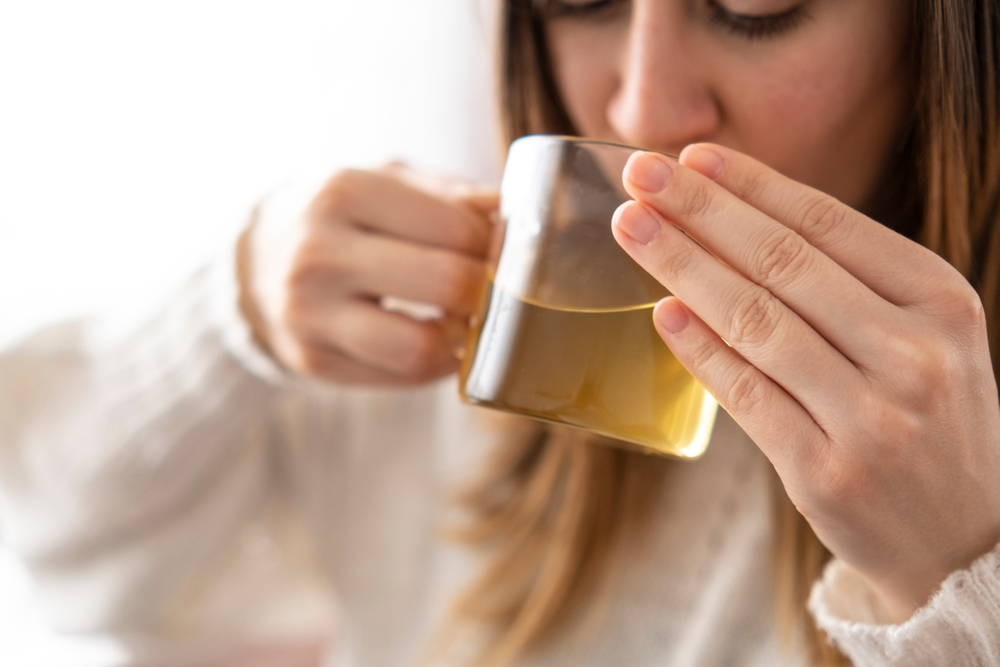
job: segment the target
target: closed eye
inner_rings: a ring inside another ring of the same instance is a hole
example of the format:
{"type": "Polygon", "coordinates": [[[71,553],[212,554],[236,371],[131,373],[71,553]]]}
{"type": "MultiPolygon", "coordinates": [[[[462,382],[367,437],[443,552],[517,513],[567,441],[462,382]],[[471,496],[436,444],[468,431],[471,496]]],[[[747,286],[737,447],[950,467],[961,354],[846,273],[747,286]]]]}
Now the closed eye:
{"type": "Polygon", "coordinates": [[[631,4],[630,0],[593,0],[589,2],[568,2],[564,0],[542,0],[536,3],[536,7],[540,7],[540,14],[542,19],[593,19],[606,18],[631,4]]]}
{"type": "Polygon", "coordinates": [[[761,40],[779,36],[793,30],[803,23],[808,17],[803,4],[796,5],[787,10],[778,13],[762,15],[744,14],[731,11],[715,0],[709,0],[712,23],[721,27],[733,34],[751,40],[761,40]]]}

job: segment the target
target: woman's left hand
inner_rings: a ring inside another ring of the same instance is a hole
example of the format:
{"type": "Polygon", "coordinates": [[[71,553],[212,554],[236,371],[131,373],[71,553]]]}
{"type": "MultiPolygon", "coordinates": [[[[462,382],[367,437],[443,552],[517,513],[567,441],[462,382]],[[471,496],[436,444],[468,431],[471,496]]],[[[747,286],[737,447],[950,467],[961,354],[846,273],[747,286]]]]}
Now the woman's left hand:
{"type": "Polygon", "coordinates": [[[654,309],[656,328],[679,360],[704,384],[772,462],[791,499],[826,546],[866,578],[895,622],[905,620],[931,596],[950,572],[966,567],[1000,540],[1000,409],[981,302],[972,286],[941,257],[826,195],[791,180],[737,152],[714,145],[689,146],[677,161],[652,153],[636,153],[624,171],[625,187],[636,200],[623,205],[615,215],[614,234],[623,248],[673,294],[654,309]]]}

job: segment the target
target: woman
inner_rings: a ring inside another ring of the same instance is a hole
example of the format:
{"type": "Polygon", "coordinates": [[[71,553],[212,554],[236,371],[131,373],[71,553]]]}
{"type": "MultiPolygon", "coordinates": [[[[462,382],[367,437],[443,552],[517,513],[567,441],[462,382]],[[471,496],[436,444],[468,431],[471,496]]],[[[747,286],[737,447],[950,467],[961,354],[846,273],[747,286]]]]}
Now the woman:
{"type": "Polygon", "coordinates": [[[995,664],[1000,660],[1000,446],[1000,413],[990,349],[997,354],[1000,251],[999,11],[992,3],[943,0],[509,1],[504,8],[504,79],[508,138],[539,131],[577,133],[680,154],[679,162],[638,153],[622,175],[635,201],[620,208],[613,222],[617,241],[674,294],[654,311],[665,342],[725,407],[706,457],[685,465],[631,455],[574,433],[503,420],[456,405],[452,382],[412,389],[456,370],[455,347],[482,284],[493,197],[398,169],[339,173],[314,193],[266,201],[238,244],[234,282],[226,264],[199,278],[146,329],[109,347],[90,346],[76,326],[48,334],[5,356],[0,378],[32,381],[4,411],[4,536],[26,557],[69,628],[102,628],[132,639],[138,653],[162,657],[181,645],[204,651],[212,612],[224,599],[230,638],[252,626],[234,602],[249,577],[230,581],[243,526],[263,521],[290,551],[296,524],[343,607],[341,648],[361,664],[409,664],[421,654],[460,662],[564,664],[836,664],[845,660],[826,645],[824,631],[856,665],[995,664]],[[447,511],[435,492],[464,478],[471,454],[492,452],[481,478],[466,482],[460,537],[480,549],[453,549],[433,536],[447,511]],[[386,306],[388,296],[432,304],[446,314],[425,320],[386,306]],[[836,558],[814,591],[805,616],[805,596],[831,554],[836,558]]]}

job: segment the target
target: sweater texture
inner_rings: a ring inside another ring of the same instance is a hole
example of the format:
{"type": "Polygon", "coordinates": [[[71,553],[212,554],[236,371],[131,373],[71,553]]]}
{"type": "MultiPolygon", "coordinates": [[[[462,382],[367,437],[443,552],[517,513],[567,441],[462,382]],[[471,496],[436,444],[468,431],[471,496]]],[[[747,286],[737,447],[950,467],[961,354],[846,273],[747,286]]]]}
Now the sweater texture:
{"type": "MultiPolygon", "coordinates": [[[[450,600],[476,570],[476,557],[439,538],[439,527],[449,519],[448,492],[470,476],[486,453],[503,443],[502,417],[459,402],[454,377],[413,391],[325,386],[291,376],[256,348],[237,310],[233,264],[227,258],[195,276],[166,306],[139,321],[113,327],[97,322],[72,322],[40,332],[0,356],[0,536],[30,567],[53,624],[68,632],[110,632],[127,644],[136,665],[193,664],[241,643],[322,635],[329,640],[328,665],[371,667],[415,664],[450,600]]],[[[767,459],[722,410],[705,457],[673,466],[657,500],[652,531],[641,547],[626,550],[600,614],[582,620],[525,664],[581,667],[607,665],[678,667],[806,665],[803,657],[780,646],[774,623],[771,564],[776,526],[772,514],[772,471],[767,459]]],[[[834,560],[814,589],[808,606],[816,621],[858,666],[1000,665],[1000,547],[950,577],[926,606],[904,624],[890,625],[864,581],[845,564],[834,560]]]]}

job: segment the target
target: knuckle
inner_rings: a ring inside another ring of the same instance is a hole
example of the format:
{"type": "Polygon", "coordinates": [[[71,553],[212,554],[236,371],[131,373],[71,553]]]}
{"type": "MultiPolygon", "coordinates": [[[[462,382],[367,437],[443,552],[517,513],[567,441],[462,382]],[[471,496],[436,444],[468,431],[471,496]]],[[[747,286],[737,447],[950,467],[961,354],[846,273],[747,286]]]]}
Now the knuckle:
{"type": "Polygon", "coordinates": [[[808,270],[811,257],[810,248],[801,237],[789,230],[782,229],[768,238],[761,244],[757,261],[750,264],[756,267],[757,274],[752,278],[759,284],[781,288],[793,282],[808,270]]]}
{"type": "Polygon", "coordinates": [[[847,232],[847,208],[835,198],[827,195],[817,195],[807,199],[801,206],[799,229],[799,233],[813,245],[827,247],[833,244],[847,232]]]}
{"type": "Polygon", "coordinates": [[[770,175],[766,171],[755,169],[744,174],[739,183],[739,195],[742,199],[747,200],[752,202],[762,200],[765,196],[772,182],[770,175]]]}
{"type": "Polygon", "coordinates": [[[359,187],[359,181],[363,172],[353,169],[342,169],[335,172],[324,184],[314,204],[318,204],[319,210],[329,214],[334,214],[353,208],[353,202],[359,187]]]}
{"type": "Polygon", "coordinates": [[[288,272],[288,287],[292,289],[302,288],[318,279],[338,282],[347,280],[356,270],[355,263],[359,255],[354,240],[350,234],[337,234],[334,238],[328,233],[306,231],[300,239],[293,253],[288,272]]]}
{"type": "Polygon", "coordinates": [[[289,268],[286,281],[286,289],[292,292],[297,291],[323,274],[329,272],[339,273],[341,268],[337,252],[333,257],[323,257],[316,243],[311,241],[305,241],[296,249],[289,268]]]}
{"type": "Polygon", "coordinates": [[[700,375],[699,371],[709,369],[715,362],[720,349],[719,345],[713,340],[706,338],[701,340],[690,348],[686,354],[688,363],[693,371],[700,375]]]}
{"type": "Polygon", "coordinates": [[[943,392],[947,392],[957,377],[962,371],[963,362],[957,350],[944,340],[929,340],[920,335],[900,332],[890,338],[887,348],[887,368],[891,369],[890,379],[895,385],[896,395],[904,399],[907,404],[918,410],[931,409],[939,400],[943,392]]]}
{"type": "Polygon", "coordinates": [[[696,251],[694,244],[689,242],[665,244],[664,252],[658,263],[658,267],[664,282],[673,284],[680,280],[690,267],[694,260],[696,251]]]}
{"type": "Polygon", "coordinates": [[[407,164],[397,159],[393,159],[383,163],[378,167],[378,171],[395,176],[400,177],[410,173],[410,169],[407,164]]]}
{"type": "Polygon", "coordinates": [[[981,297],[968,283],[961,279],[962,283],[953,291],[949,300],[951,305],[951,319],[960,326],[971,328],[985,328],[986,320],[985,310],[981,297]]]}
{"type": "Polygon", "coordinates": [[[737,414],[745,414],[755,411],[765,398],[766,390],[763,377],[754,367],[746,366],[738,371],[727,392],[727,409],[737,414]]]}
{"type": "Polygon", "coordinates": [[[712,200],[712,191],[709,183],[698,179],[688,188],[681,202],[679,212],[682,219],[694,218],[695,219],[703,217],[707,213],[711,206],[712,200]]]}
{"type": "Polygon", "coordinates": [[[775,299],[765,290],[758,288],[752,290],[749,295],[739,300],[734,311],[730,327],[729,341],[733,346],[742,348],[751,347],[759,348],[764,346],[775,333],[779,325],[780,317],[780,310],[775,299]]]}

